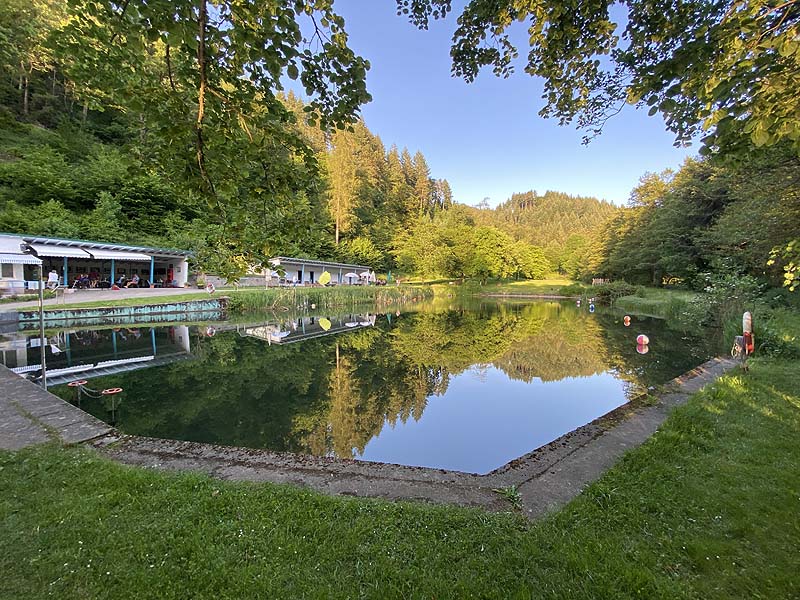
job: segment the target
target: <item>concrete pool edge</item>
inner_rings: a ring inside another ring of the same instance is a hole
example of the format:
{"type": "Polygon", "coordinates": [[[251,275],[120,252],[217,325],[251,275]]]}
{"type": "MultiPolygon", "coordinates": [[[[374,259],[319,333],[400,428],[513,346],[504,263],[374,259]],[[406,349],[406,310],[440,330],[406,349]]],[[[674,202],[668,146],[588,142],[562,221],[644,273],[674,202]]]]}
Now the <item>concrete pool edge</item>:
{"type": "MultiPolygon", "coordinates": [[[[183,471],[201,471],[219,479],[290,484],[330,494],[418,501],[476,507],[492,510],[508,510],[511,505],[493,490],[515,486],[520,494],[525,515],[537,518],[565,504],[617,462],[624,452],[640,445],[650,437],[666,419],[673,408],[687,401],[689,396],[737,365],[733,359],[715,358],[665,384],[654,403],[629,403],[486,475],[481,475],[427,468],[280,453],[263,450],[149,438],[122,434],[77,408],[0,366],[0,383],[14,395],[9,400],[33,427],[66,444],[82,443],[121,463],[148,468],[183,471]],[[15,378],[18,383],[8,387],[9,377],[15,378]]],[[[47,441],[33,436],[31,444],[47,441]]],[[[0,428],[0,437],[6,437],[6,431],[0,428]]]]}

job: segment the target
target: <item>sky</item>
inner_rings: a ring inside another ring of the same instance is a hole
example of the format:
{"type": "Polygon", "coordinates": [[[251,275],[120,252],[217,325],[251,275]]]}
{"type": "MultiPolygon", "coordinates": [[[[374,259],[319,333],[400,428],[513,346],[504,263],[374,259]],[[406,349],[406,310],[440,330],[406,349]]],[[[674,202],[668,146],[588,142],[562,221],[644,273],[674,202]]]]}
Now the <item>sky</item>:
{"type": "MultiPolygon", "coordinates": [[[[374,100],[362,107],[362,115],[370,131],[380,136],[387,148],[394,144],[413,153],[420,149],[427,161],[434,179],[448,179],[456,202],[474,205],[486,198],[492,207],[506,200],[515,192],[555,190],[575,195],[593,196],[621,204],[625,203],[643,173],[679,167],[685,158],[697,153],[697,147],[675,148],[660,116],[648,117],[645,111],[629,106],[607,123],[602,134],[587,146],[582,145],[583,132],[537,116],[542,106],[542,81],[522,72],[528,47],[519,48],[521,57],[515,73],[508,79],[497,78],[487,69],[471,84],[451,76],[449,48],[457,14],[451,13],[446,21],[432,22],[429,31],[420,31],[396,13],[394,0],[335,0],[335,10],[345,18],[350,48],[371,62],[366,85],[374,100]]],[[[520,38],[525,39],[523,23],[520,38]]]]}

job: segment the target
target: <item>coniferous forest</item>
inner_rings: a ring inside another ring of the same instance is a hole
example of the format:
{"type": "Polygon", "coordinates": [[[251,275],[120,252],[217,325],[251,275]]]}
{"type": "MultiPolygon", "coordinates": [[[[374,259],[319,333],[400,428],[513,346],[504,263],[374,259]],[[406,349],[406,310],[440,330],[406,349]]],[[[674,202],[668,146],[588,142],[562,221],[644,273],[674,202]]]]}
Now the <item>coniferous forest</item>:
{"type": "MultiPolygon", "coordinates": [[[[432,173],[421,150],[400,148],[372,133],[358,114],[357,105],[369,99],[362,77],[369,64],[340,45],[324,46],[319,56],[287,49],[281,60],[266,54],[251,58],[265,67],[248,85],[230,83],[242,66],[232,62],[224,67],[199,54],[193,28],[199,18],[212,53],[234,55],[249,42],[225,30],[226,2],[218,6],[220,26],[197,15],[184,21],[172,14],[161,38],[150,39],[145,28],[164,15],[157,12],[94,18],[92,3],[7,0],[0,8],[0,231],[179,247],[195,251],[196,268],[234,278],[278,254],[368,264],[377,269],[429,277],[542,277],[554,271],[579,279],[601,277],[655,285],[678,283],[702,286],[710,275],[747,275],[762,282],[795,284],[800,220],[800,159],[791,141],[723,149],[686,162],[677,172],[645,173],[623,208],[594,198],[575,197],[555,191],[517,193],[498,206],[466,206],[453,197],[446,173],[432,173]],[[299,79],[318,97],[306,105],[292,93],[265,93],[283,67],[296,79],[298,63],[305,69],[299,79]],[[323,65],[337,64],[341,74],[329,81],[323,65]],[[200,72],[200,111],[195,77],[200,72]]],[[[297,23],[281,20],[272,32],[276,40],[296,34],[297,23]]],[[[332,34],[346,36],[333,12],[326,21],[332,34]]]]}

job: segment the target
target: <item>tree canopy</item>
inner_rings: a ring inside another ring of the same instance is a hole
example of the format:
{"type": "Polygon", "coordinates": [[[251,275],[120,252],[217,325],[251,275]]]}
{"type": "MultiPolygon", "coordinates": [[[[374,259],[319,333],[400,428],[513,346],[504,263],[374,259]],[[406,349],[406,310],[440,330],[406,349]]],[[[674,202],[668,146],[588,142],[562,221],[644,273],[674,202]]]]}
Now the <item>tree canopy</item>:
{"type": "MultiPolygon", "coordinates": [[[[705,132],[703,151],[740,148],[745,140],[756,146],[772,145],[786,139],[800,152],[800,123],[797,91],[800,87],[800,0],[625,0],[618,2],[591,0],[570,3],[554,0],[533,3],[516,0],[469,0],[461,12],[451,46],[452,73],[471,82],[485,66],[504,78],[513,71],[518,49],[511,40],[512,25],[517,21],[527,25],[529,45],[525,72],[544,78],[544,105],[539,114],[558,118],[562,124],[575,122],[592,136],[600,132],[605,122],[627,103],[650,106],[650,115],[660,112],[680,145],[705,132]],[[620,15],[615,22],[612,7],[620,7],[620,15]]],[[[407,15],[413,24],[426,30],[431,19],[445,18],[452,9],[452,0],[396,0],[399,14],[407,15]]]]}

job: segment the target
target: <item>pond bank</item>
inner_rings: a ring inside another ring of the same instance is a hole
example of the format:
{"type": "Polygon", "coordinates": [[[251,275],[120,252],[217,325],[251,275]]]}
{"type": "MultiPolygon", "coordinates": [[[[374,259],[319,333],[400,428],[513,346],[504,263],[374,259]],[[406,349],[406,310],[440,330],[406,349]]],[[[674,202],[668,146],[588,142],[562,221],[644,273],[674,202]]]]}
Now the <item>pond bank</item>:
{"type": "Polygon", "coordinates": [[[290,483],[330,494],[416,500],[502,510],[509,506],[498,493],[498,489],[518,489],[522,508],[529,518],[538,518],[565,504],[616,462],[624,452],[641,444],[652,435],[674,407],[684,403],[690,395],[735,366],[734,360],[717,358],[668,383],[656,401],[636,400],[560,438],[485,475],[475,475],[445,470],[301,455],[123,435],[87,414],[0,366],[0,382],[9,393],[2,406],[3,413],[18,415],[1,433],[0,447],[15,448],[43,442],[42,431],[64,443],[90,442],[91,446],[113,459],[126,464],[177,471],[200,471],[220,479],[290,483]],[[27,443],[19,444],[30,431],[37,432],[27,443]],[[70,432],[85,429],[86,433],[77,438],[70,432]]]}

